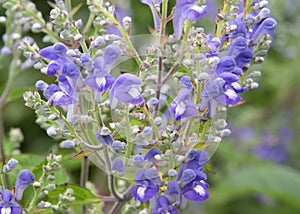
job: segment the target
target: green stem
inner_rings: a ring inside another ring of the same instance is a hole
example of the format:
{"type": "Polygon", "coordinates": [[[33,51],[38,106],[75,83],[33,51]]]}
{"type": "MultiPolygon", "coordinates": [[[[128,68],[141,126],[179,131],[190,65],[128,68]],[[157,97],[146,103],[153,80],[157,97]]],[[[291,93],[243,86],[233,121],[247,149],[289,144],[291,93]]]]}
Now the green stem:
{"type": "Polygon", "coordinates": [[[130,185],[124,193],[123,196],[123,200],[121,201],[116,202],[112,208],[110,212],[110,214],[119,214],[120,212],[120,211],[125,204],[132,198],[132,194],[131,192],[132,184],[131,187],[130,185]]]}
{"type": "Polygon", "coordinates": [[[142,61],[139,56],[137,52],[130,39],[129,36],[126,31],[116,18],[109,12],[104,8],[102,4],[96,3],[95,2],[95,7],[101,12],[111,21],[114,26],[118,28],[118,29],[121,33],[128,46],[130,50],[133,54],[135,60],[138,66],[140,66],[142,62],[142,61]]]}
{"type": "MultiPolygon", "coordinates": [[[[9,74],[8,79],[6,83],[5,87],[1,95],[0,100],[0,149],[1,161],[5,161],[6,159],[6,157],[4,145],[4,133],[5,135],[3,120],[3,108],[6,102],[6,101],[11,89],[13,80],[16,75],[18,74],[19,70],[20,69],[16,67],[18,58],[20,56],[16,53],[14,53],[12,61],[9,68],[9,74]]],[[[6,188],[10,188],[10,183],[9,179],[8,174],[5,173],[4,176],[4,181],[3,185],[7,186],[6,187],[6,188]]]]}
{"type": "Polygon", "coordinates": [[[188,19],[185,21],[184,32],[181,42],[181,50],[180,54],[181,52],[183,58],[184,55],[183,53],[185,49],[185,47],[186,47],[189,34],[190,28],[191,30],[192,24],[193,22],[190,20],[188,19]]]}
{"type": "MultiPolygon", "coordinates": [[[[82,160],[80,180],[80,186],[84,188],[86,188],[86,184],[88,179],[89,164],[88,157],[86,156],[84,156],[82,160]]],[[[82,213],[85,214],[87,212],[87,208],[86,204],[83,204],[82,207],[82,213]]]]}
{"type": "Polygon", "coordinates": [[[146,114],[147,118],[148,122],[149,120],[150,125],[152,128],[156,137],[156,139],[159,139],[160,137],[159,131],[158,127],[154,124],[154,120],[152,116],[151,115],[151,114],[145,106],[143,109],[143,112],[146,114]]]}
{"type": "MultiPolygon", "coordinates": [[[[156,91],[156,97],[159,101],[160,97],[160,93],[162,84],[162,77],[163,61],[161,55],[159,58],[159,62],[157,74],[156,91]]],[[[156,117],[159,109],[159,102],[155,107],[154,119],[156,117]]]]}
{"type": "Polygon", "coordinates": [[[162,3],[162,9],[161,18],[160,35],[160,44],[162,50],[164,43],[163,39],[164,40],[165,31],[167,20],[168,4],[168,0],[163,0],[162,3]]]}
{"type": "Polygon", "coordinates": [[[112,173],[111,166],[111,160],[110,160],[107,146],[105,146],[104,151],[104,157],[107,169],[109,171],[108,174],[108,187],[109,191],[118,201],[122,201],[123,200],[123,196],[120,195],[117,191],[115,185],[115,177],[112,173]]]}
{"type": "Polygon", "coordinates": [[[66,9],[68,13],[68,18],[70,22],[73,18],[72,15],[72,7],[71,0],[65,0],[66,9]]]}
{"type": "Polygon", "coordinates": [[[95,16],[93,13],[90,13],[88,20],[82,33],[83,33],[84,36],[87,32],[89,32],[94,20],[95,16]]]}
{"type": "Polygon", "coordinates": [[[126,105],[126,114],[125,118],[126,122],[126,137],[127,147],[125,155],[125,166],[127,165],[128,161],[129,160],[133,149],[133,145],[131,141],[131,127],[129,115],[129,107],[130,106],[126,105]]]}
{"type": "MultiPolygon", "coordinates": [[[[222,32],[224,28],[223,28],[226,21],[223,19],[219,20],[216,20],[217,24],[216,22],[216,31],[215,33],[216,37],[221,38],[223,33],[222,32]]],[[[224,0],[221,11],[220,10],[220,15],[224,17],[224,16],[228,14],[231,4],[230,4],[229,0],[224,0]]]]}
{"type": "MultiPolygon", "coordinates": [[[[28,209],[28,213],[34,213],[32,212],[34,208],[34,207],[38,200],[38,197],[42,189],[40,186],[37,190],[35,187],[35,190],[33,198],[30,203],[28,209]]],[[[43,170],[43,172],[38,182],[41,184],[44,182],[45,176],[45,170],[43,170]]]]}
{"type": "MultiPolygon", "coordinates": [[[[4,145],[4,130],[2,114],[2,108],[0,111],[0,150],[1,160],[0,160],[2,163],[5,162],[6,158],[5,150],[4,145]]],[[[1,179],[2,185],[3,185],[5,189],[10,189],[10,183],[8,174],[1,172],[1,179]]]]}

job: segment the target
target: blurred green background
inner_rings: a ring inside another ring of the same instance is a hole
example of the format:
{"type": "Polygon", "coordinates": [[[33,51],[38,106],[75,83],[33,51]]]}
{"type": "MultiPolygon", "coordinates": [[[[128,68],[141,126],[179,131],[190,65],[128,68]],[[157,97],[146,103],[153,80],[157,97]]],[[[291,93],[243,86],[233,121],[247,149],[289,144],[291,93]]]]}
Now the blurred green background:
{"type": "MultiPolygon", "coordinates": [[[[232,129],[232,136],[224,139],[211,160],[216,173],[208,175],[210,185],[211,199],[200,204],[191,204],[184,213],[235,214],[253,214],[260,213],[287,214],[300,213],[300,146],[299,141],[300,115],[300,67],[299,63],[300,51],[300,0],[281,1],[277,0],[269,0],[273,16],[279,21],[272,47],[262,66],[254,68],[261,71],[262,75],[259,81],[260,87],[244,94],[245,104],[229,108],[227,117],[229,125],[232,129]]],[[[47,136],[45,132],[36,124],[34,111],[24,106],[23,97],[19,97],[6,104],[4,111],[4,122],[6,134],[13,127],[20,127],[24,135],[24,141],[21,148],[22,152],[45,155],[58,143],[47,136]]],[[[148,34],[148,25],[152,25],[152,18],[149,8],[137,0],[125,1],[120,0],[115,2],[122,7],[126,7],[133,18],[133,34],[148,34]]],[[[21,73],[14,81],[13,89],[32,87],[38,79],[48,79],[38,71],[31,69],[21,73]]],[[[6,65],[8,58],[1,62],[3,68],[0,72],[0,91],[2,91],[7,75],[6,65]]],[[[34,1],[47,19],[51,7],[42,0],[34,1]]],[[[206,27],[204,32],[209,33],[214,29],[213,20],[207,18],[202,20],[198,24],[206,27]]],[[[82,18],[85,23],[87,19],[87,8],[84,4],[75,18],[82,18]]],[[[94,168],[91,175],[94,179],[100,174],[94,168]]],[[[41,42],[41,35],[28,34],[41,42]]],[[[70,170],[75,176],[78,172],[77,166],[70,170]]],[[[79,0],[72,1],[73,6],[83,2],[79,0]]],[[[2,36],[5,27],[1,26],[0,31],[2,36]]],[[[167,29],[172,33],[171,25],[167,29]]],[[[3,8],[1,8],[0,13],[3,14],[3,8]]],[[[173,0],[170,5],[175,5],[173,0]]],[[[43,46],[47,45],[39,43],[43,46]]]]}

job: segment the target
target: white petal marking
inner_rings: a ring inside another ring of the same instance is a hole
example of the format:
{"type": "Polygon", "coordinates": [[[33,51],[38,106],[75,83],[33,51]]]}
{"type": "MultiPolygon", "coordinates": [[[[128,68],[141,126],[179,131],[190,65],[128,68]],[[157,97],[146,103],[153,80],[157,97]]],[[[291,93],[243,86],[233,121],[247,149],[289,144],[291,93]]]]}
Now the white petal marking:
{"type": "Polygon", "coordinates": [[[195,189],[193,190],[201,196],[204,196],[206,194],[205,190],[202,186],[198,185],[197,185],[192,189],[195,189]]]}
{"type": "Polygon", "coordinates": [[[145,195],[145,193],[146,187],[142,186],[143,187],[139,187],[137,190],[137,193],[139,197],[143,199],[145,195]]]}

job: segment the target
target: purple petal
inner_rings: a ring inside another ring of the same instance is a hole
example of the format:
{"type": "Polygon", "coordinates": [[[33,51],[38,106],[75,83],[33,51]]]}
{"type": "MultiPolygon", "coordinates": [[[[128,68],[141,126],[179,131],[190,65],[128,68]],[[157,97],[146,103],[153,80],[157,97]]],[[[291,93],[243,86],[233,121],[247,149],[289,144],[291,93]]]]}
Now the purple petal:
{"type": "Polygon", "coordinates": [[[216,69],[216,73],[219,74],[223,72],[229,72],[235,68],[236,64],[233,58],[229,56],[226,56],[221,58],[219,64],[218,64],[216,69]]]}
{"type": "Polygon", "coordinates": [[[51,60],[55,60],[59,59],[59,57],[55,52],[53,46],[49,46],[49,47],[44,48],[39,51],[39,54],[43,57],[51,60]]]}
{"type": "Polygon", "coordinates": [[[148,187],[142,186],[134,186],[132,189],[132,193],[134,197],[135,200],[138,200],[142,202],[146,202],[147,201],[156,195],[159,191],[159,187],[158,187],[154,185],[152,186],[146,186],[148,187]]]}
{"type": "Polygon", "coordinates": [[[247,50],[243,51],[235,57],[235,61],[237,66],[241,68],[242,68],[246,65],[251,62],[253,58],[253,54],[251,50],[249,49],[245,49],[247,50]]]}
{"type": "Polygon", "coordinates": [[[54,76],[56,74],[58,73],[56,72],[60,70],[60,65],[59,65],[56,63],[52,63],[48,65],[47,70],[47,74],[50,76],[54,76]]]}
{"type": "Polygon", "coordinates": [[[64,64],[63,63],[62,74],[68,76],[72,78],[78,78],[80,76],[80,72],[77,66],[72,62],[68,62],[64,64]]]}
{"type": "Polygon", "coordinates": [[[2,199],[5,203],[6,201],[6,203],[11,201],[13,197],[12,193],[10,192],[12,191],[7,190],[3,190],[1,193],[2,199]]]}
{"type": "Polygon", "coordinates": [[[104,53],[104,57],[103,55],[104,61],[107,64],[111,64],[121,55],[121,51],[117,46],[113,45],[109,45],[105,48],[104,53]]]}
{"type": "Polygon", "coordinates": [[[202,181],[198,182],[195,182],[192,184],[185,186],[182,191],[183,194],[186,199],[197,202],[206,200],[209,198],[209,194],[207,190],[208,186],[208,185],[206,182],[202,181]]]}
{"type": "Polygon", "coordinates": [[[163,153],[159,150],[161,149],[156,148],[152,148],[150,149],[146,152],[144,156],[144,160],[151,162],[155,160],[155,156],[158,155],[162,154],[163,153]]]}
{"type": "Polygon", "coordinates": [[[230,83],[237,82],[239,79],[240,78],[236,75],[230,72],[223,72],[218,75],[218,76],[225,80],[226,84],[232,84],[230,83]]]}
{"type": "Polygon", "coordinates": [[[254,33],[252,37],[253,42],[257,41],[261,36],[267,34],[271,34],[277,25],[277,23],[275,19],[273,18],[266,18],[259,26],[255,32],[254,33]]]}
{"type": "Polygon", "coordinates": [[[122,159],[117,157],[118,158],[115,158],[112,162],[112,171],[116,171],[120,173],[120,174],[124,174],[126,169],[125,167],[122,159]]]}
{"type": "Polygon", "coordinates": [[[34,182],[35,178],[33,174],[30,170],[26,169],[20,171],[17,177],[15,187],[15,199],[19,201],[20,200],[21,200],[23,192],[27,187],[29,185],[34,182]]]}
{"type": "Polygon", "coordinates": [[[46,98],[49,99],[50,99],[51,96],[55,93],[61,91],[59,87],[55,84],[50,84],[43,93],[46,98]]]}
{"type": "Polygon", "coordinates": [[[58,43],[60,42],[56,43],[53,45],[53,49],[56,54],[61,57],[65,57],[66,55],[66,53],[68,49],[63,43],[58,43]]]}
{"type": "Polygon", "coordinates": [[[201,7],[196,5],[194,5],[190,6],[187,10],[186,13],[183,13],[183,17],[187,19],[191,19],[189,20],[195,21],[203,17],[207,14],[207,11],[205,7],[201,7]]]}

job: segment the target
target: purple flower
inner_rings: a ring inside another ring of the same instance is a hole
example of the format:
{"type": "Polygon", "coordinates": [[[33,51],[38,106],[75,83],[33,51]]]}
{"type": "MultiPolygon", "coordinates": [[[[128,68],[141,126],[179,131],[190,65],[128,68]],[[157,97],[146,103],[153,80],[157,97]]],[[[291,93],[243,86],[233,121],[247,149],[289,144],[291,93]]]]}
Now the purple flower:
{"type": "Polygon", "coordinates": [[[209,198],[209,194],[207,190],[209,186],[205,181],[201,180],[196,180],[196,179],[192,182],[191,182],[188,184],[182,189],[182,193],[185,198],[192,201],[198,202],[206,200],[209,198]]]}
{"type": "Polygon", "coordinates": [[[173,203],[177,201],[179,202],[180,200],[180,195],[181,191],[177,181],[173,180],[170,180],[167,185],[167,189],[166,189],[165,193],[167,196],[170,202],[173,203]]]}
{"type": "Polygon", "coordinates": [[[26,169],[20,171],[17,177],[15,187],[15,198],[17,201],[21,200],[22,196],[24,191],[28,186],[29,185],[34,182],[35,178],[33,174],[30,170],[26,169]]]}
{"type": "Polygon", "coordinates": [[[180,80],[180,84],[184,87],[189,88],[187,89],[192,89],[193,87],[193,85],[189,76],[183,76],[180,80]]]}
{"type": "Polygon", "coordinates": [[[112,169],[111,167],[112,172],[115,172],[121,176],[124,175],[124,174],[126,170],[126,168],[125,167],[122,159],[117,157],[118,158],[115,158],[112,162],[112,169]]]}
{"type": "Polygon", "coordinates": [[[154,147],[154,148],[149,149],[145,154],[144,156],[144,160],[151,162],[155,161],[155,156],[158,155],[162,154],[162,151],[161,153],[160,149],[154,147]]]}
{"type": "MultiPolygon", "coordinates": [[[[110,45],[105,48],[103,57],[98,57],[94,60],[92,72],[89,74],[85,80],[85,84],[98,91],[99,92],[107,91],[109,87],[113,84],[115,80],[114,77],[109,74],[112,65],[121,54],[121,50],[116,46],[114,45],[110,45]]],[[[85,58],[87,57],[83,57],[81,58],[85,58]]]]}
{"type": "Polygon", "coordinates": [[[0,213],[19,214],[21,214],[21,207],[16,203],[12,201],[13,197],[11,191],[7,190],[3,190],[1,193],[2,201],[0,203],[0,213]]]}
{"type": "Polygon", "coordinates": [[[170,108],[171,112],[175,115],[175,121],[180,120],[185,118],[189,118],[194,116],[197,114],[197,110],[195,105],[193,101],[192,101],[190,97],[191,95],[191,90],[186,88],[183,88],[179,90],[178,95],[170,104],[170,108]]]}
{"type": "Polygon", "coordinates": [[[18,164],[19,163],[16,159],[12,158],[3,166],[3,172],[6,173],[7,173],[14,169],[18,164]]]}
{"type": "Polygon", "coordinates": [[[175,207],[171,205],[167,197],[163,196],[159,196],[156,201],[155,205],[153,209],[152,214],[166,214],[164,213],[173,214],[178,214],[180,213],[175,207]]]}
{"type": "Polygon", "coordinates": [[[205,180],[206,178],[206,174],[201,171],[204,167],[207,162],[208,162],[209,158],[209,157],[208,153],[202,150],[197,151],[194,149],[192,149],[188,154],[186,157],[187,162],[183,165],[182,166],[179,171],[177,176],[177,180],[182,178],[184,172],[188,169],[194,170],[196,176],[200,177],[205,180]]]}
{"type": "Polygon", "coordinates": [[[155,6],[156,8],[156,6],[161,4],[162,0],[139,0],[143,3],[146,4],[150,7],[153,17],[154,22],[154,26],[155,30],[159,30],[160,28],[160,18],[157,12],[155,6]]]}
{"type": "Polygon", "coordinates": [[[174,11],[173,25],[175,37],[178,39],[182,38],[181,37],[184,24],[184,21],[187,19],[194,21],[195,21],[203,17],[207,12],[205,6],[199,6],[195,4],[196,0],[176,0],[175,13],[174,11]]]}
{"type": "Polygon", "coordinates": [[[139,78],[132,74],[127,73],[119,76],[114,83],[110,92],[110,105],[112,109],[116,108],[118,102],[125,104],[138,104],[144,102],[144,98],[142,97],[140,93],[139,86],[142,82],[139,78]]]}
{"type": "Polygon", "coordinates": [[[266,34],[272,34],[274,30],[277,25],[277,23],[275,19],[270,17],[265,19],[262,22],[257,25],[255,30],[252,35],[252,41],[255,42],[262,36],[266,34]]]}
{"type": "Polygon", "coordinates": [[[67,77],[63,75],[59,75],[57,78],[58,82],[58,86],[54,84],[50,84],[46,89],[44,92],[44,96],[54,105],[64,106],[72,104],[77,102],[77,94],[75,91],[75,87],[73,86],[75,83],[71,78],[67,78],[67,77]]]}
{"type": "Polygon", "coordinates": [[[159,191],[159,187],[148,177],[146,177],[146,174],[147,170],[145,169],[141,169],[137,171],[134,177],[135,180],[137,184],[136,186],[132,187],[132,194],[135,200],[138,200],[142,202],[146,202],[147,201],[156,195],[159,191]]]}
{"type": "Polygon", "coordinates": [[[104,56],[103,56],[105,64],[108,65],[113,64],[121,54],[121,51],[117,46],[113,45],[109,45],[105,48],[104,52],[104,56]]]}
{"type": "Polygon", "coordinates": [[[111,144],[115,141],[114,140],[111,135],[112,134],[106,133],[105,134],[106,130],[104,129],[105,130],[99,129],[95,134],[96,137],[98,142],[101,143],[108,145],[113,145],[111,144]]]}
{"type": "Polygon", "coordinates": [[[52,76],[59,73],[57,72],[59,71],[63,74],[73,79],[75,79],[81,76],[80,72],[78,68],[75,64],[66,54],[68,49],[64,44],[60,43],[55,43],[54,45],[44,48],[39,51],[39,54],[43,57],[48,59],[52,61],[50,63],[48,66],[47,71],[48,75],[52,76]]]}
{"type": "Polygon", "coordinates": [[[65,58],[66,57],[66,53],[68,49],[64,44],[60,43],[55,43],[54,45],[50,46],[47,47],[40,50],[39,53],[42,57],[52,60],[57,60],[61,58],[65,58]]]}

